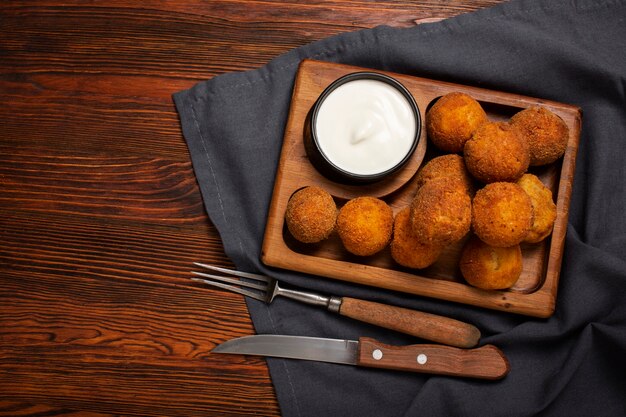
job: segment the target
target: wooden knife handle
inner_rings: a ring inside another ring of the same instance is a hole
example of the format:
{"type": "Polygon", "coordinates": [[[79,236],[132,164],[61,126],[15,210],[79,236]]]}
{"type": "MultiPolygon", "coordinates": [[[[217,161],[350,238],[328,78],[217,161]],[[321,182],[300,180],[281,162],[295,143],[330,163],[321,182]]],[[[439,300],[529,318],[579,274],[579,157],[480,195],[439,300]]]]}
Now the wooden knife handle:
{"type": "Polygon", "coordinates": [[[509,371],[509,364],[503,353],[496,347],[492,345],[486,345],[482,347],[473,349],[460,349],[448,346],[426,344],[422,345],[418,344],[405,346],[390,346],[379,342],[373,339],[364,337],[359,339],[359,350],[357,360],[357,365],[377,368],[466,377],[495,380],[503,378],[509,371]]]}
{"type": "Polygon", "coordinates": [[[481,335],[479,330],[473,325],[449,318],[422,312],[353,298],[343,297],[338,314],[358,320],[432,341],[458,347],[469,348],[477,345],[481,335]]]}

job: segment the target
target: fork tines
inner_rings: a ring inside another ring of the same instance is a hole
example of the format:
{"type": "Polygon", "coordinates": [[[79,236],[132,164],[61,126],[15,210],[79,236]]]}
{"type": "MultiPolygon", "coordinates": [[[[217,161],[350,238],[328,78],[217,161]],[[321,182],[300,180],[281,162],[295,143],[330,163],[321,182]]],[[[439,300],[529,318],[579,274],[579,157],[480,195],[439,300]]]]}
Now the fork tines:
{"type": "Polygon", "coordinates": [[[266,301],[266,293],[268,289],[268,285],[269,281],[267,277],[261,275],[238,271],[200,263],[194,262],[195,265],[203,268],[237,277],[252,279],[260,283],[249,282],[241,279],[194,271],[191,273],[202,278],[198,278],[192,277],[191,279],[197,282],[201,282],[212,286],[224,289],[250,297],[262,301],[266,301]],[[258,291],[251,291],[241,287],[245,287],[258,291]]]}

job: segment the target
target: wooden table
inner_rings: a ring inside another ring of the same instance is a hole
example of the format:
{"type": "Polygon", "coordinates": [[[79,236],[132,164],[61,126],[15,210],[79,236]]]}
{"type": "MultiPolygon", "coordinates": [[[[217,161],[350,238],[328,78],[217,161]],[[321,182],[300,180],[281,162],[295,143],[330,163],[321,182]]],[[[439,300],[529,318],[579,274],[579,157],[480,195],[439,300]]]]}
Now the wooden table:
{"type": "Polygon", "coordinates": [[[219,74],[256,68],[283,52],[330,35],[379,25],[410,26],[420,21],[448,17],[495,4],[500,0],[408,1],[249,1],[239,0],[98,2],[44,0],[37,2],[4,1],[0,7],[0,361],[0,415],[68,415],[78,411],[90,415],[279,415],[279,410],[264,359],[209,355],[216,343],[254,332],[242,296],[189,285],[191,262],[198,260],[231,267],[216,231],[205,212],[171,94],[219,74]]]}

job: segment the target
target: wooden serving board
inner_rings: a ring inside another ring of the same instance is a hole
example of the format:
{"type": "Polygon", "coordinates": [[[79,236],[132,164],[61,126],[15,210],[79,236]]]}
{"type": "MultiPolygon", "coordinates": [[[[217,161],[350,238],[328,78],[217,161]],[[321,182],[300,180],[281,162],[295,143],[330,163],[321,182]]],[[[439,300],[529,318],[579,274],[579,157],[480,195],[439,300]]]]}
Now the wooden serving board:
{"type": "Polygon", "coordinates": [[[420,142],[410,162],[398,173],[375,184],[349,186],[333,182],[318,173],[308,160],[303,143],[303,132],[306,116],[316,99],[328,85],[343,75],[368,69],[318,61],[306,60],[301,63],[294,86],[291,105],[263,242],[262,260],[266,265],[365,285],[537,317],[549,317],[554,311],[565,238],[572,183],[581,126],[581,112],[579,108],[565,104],[485,89],[380,71],[397,79],[412,93],[420,109],[423,123],[428,107],[440,96],[453,91],[465,92],[480,102],[491,120],[507,120],[520,110],[535,105],[544,106],[561,117],[569,127],[570,137],[564,157],[549,166],[532,168],[528,171],[535,174],[552,190],[557,206],[557,216],[552,235],[540,244],[523,244],[523,272],[514,287],[504,291],[483,290],[472,287],[464,281],[457,266],[463,241],[448,247],[433,266],[419,270],[404,268],[393,261],[388,248],[372,256],[366,257],[355,256],[345,250],[336,234],[317,244],[302,244],[291,237],[284,223],[284,214],[289,199],[294,192],[309,185],[317,185],[327,190],[341,207],[348,199],[365,195],[378,197],[386,201],[396,213],[409,204],[416,192],[415,175],[422,163],[439,154],[434,147],[427,144],[426,130],[423,126],[420,142]]]}

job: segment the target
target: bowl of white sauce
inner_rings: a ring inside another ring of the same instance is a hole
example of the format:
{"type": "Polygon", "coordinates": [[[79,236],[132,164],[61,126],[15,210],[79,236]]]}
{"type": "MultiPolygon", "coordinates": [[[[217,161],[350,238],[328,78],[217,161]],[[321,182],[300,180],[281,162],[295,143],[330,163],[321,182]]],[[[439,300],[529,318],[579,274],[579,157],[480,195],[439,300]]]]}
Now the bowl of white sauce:
{"type": "Polygon", "coordinates": [[[371,183],[382,179],[398,171],[407,163],[417,146],[421,129],[421,116],[417,105],[411,93],[398,81],[390,76],[373,72],[354,72],[339,78],[326,88],[318,98],[308,114],[305,125],[304,140],[305,148],[310,161],[320,173],[332,180],[343,183],[371,183]]]}

